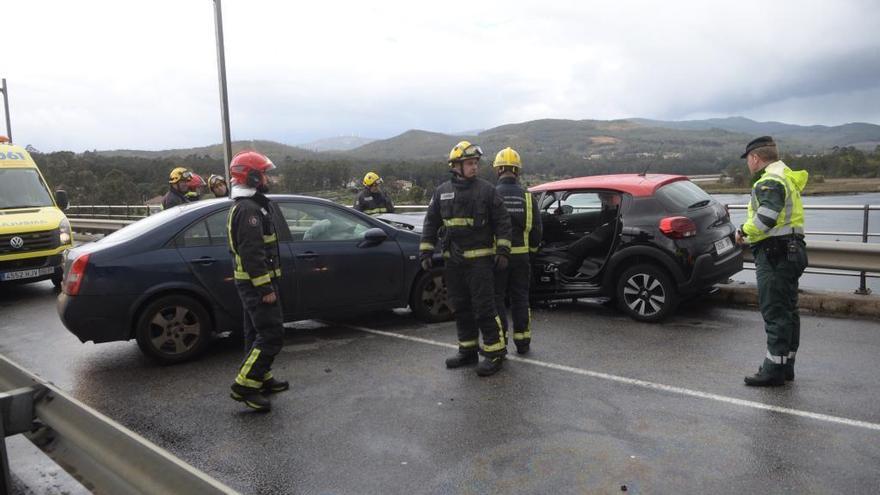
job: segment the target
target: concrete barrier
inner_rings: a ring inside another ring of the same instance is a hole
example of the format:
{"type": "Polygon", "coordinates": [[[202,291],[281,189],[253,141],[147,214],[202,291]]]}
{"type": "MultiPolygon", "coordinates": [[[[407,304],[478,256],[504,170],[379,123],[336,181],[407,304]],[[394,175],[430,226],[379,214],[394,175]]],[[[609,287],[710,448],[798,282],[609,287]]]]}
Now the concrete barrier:
{"type": "MultiPolygon", "coordinates": [[[[880,319],[880,296],[851,294],[847,293],[801,289],[799,295],[798,305],[800,309],[822,314],[851,317],[862,317],[876,319],[880,319]]],[[[719,284],[719,292],[710,296],[710,300],[723,304],[746,306],[758,306],[757,287],[753,284],[739,283],[719,284]]]]}

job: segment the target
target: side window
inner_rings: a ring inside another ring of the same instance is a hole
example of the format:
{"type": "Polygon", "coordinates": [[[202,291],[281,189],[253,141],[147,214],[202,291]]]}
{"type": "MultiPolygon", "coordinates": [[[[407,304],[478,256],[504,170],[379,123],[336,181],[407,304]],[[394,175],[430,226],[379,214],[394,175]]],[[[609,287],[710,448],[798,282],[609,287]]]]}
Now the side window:
{"type": "Polygon", "coordinates": [[[594,192],[577,192],[567,195],[561,202],[564,214],[577,213],[585,213],[591,211],[596,211],[601,210],[601,201],[598,194],[594,192]]]}
{"type": "Polygon", "coordinates": [[[204,221],[200,221],[189,227],[178,239],[177,243],[178,247],[202,247],[209,246],[211,242],[208,232],[207,223],[204,221]]]}
{"type": "Polygon", "coordinates": [[[341,209],[326,205],[303,203],[280,203],[280,209],[294,241],[359,240],[363,238],[363,233],[372,226],[368,223],[341,209]]]}
{"type": "Polygon", "coordinates": [[[206,219],[205,223],[206,223],[210,240],[210,244],[215,245],[228,245],[227,226],[227,222],[228,210],[223,210],[213,214],[206,219]]]}

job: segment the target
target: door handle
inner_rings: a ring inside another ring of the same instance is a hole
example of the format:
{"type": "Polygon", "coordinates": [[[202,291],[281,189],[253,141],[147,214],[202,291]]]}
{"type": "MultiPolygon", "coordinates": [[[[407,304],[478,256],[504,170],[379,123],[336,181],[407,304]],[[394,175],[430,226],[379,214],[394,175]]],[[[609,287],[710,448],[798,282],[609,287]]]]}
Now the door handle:
{"type": "Polygon", "coordinates": [[[301,254],[297,254],[295,257],[299,259],[316,259],[318,256],[318,254],[313,252],[306,252],[301,254]]]}
{"type": "Polygon", "coordinates": [[[210,257],[205,256],[200,258],[195,259],[191,259],[190,262],[193,263],[204,265],[210,265],[216,262],[218,260],[217,259],[210,257]]]}

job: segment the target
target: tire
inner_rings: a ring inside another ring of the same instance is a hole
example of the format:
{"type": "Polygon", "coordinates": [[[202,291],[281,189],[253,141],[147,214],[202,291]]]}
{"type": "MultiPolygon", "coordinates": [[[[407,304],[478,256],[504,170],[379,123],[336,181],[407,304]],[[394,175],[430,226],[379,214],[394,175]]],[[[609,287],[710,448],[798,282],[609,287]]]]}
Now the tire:
{"type": "Polygon", "coordinates": [[[162,364],[173,364],[187,361],[196,357],[204,351],[212,336],[213,326],[207,311],[201,303],[191,297],[182,295],[168,295],[151,302],[142,312],[137,322],[135,337],[142,352],[162,364]]]}
{"type": "Polygon", "coordinates": [[[448,321],[453,318],[452,309],[448,302],[446,285],[442,270],[436,269],[429,272],[423,272],[418,275],[412,289],[410,301],[410,307],[413,313],[419,320],[430,323],[448,321]]]}
{"type": "Polygon", "coordinates": [[[649,264],[640,264],[625,270],[620,276],[615,293],[619,308],[635,320],[649,322],[659,322],[668,316],[678,305],[679,297],[671,278],[662,268],[649,264]]]}
{"type": "Polygon", "coordinates": [[[52,280],[53,285],[56,289],[60,289],[62,284],[64,274],[62,270],[59,269],[55,271],[51,277],[51,282],[52,280]]]}

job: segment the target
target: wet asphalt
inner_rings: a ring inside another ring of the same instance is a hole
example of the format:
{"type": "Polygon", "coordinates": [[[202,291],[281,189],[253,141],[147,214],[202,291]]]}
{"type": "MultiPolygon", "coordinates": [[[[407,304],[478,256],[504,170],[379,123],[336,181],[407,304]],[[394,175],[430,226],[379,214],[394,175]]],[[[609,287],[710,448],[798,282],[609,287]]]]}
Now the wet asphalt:
{"type": "MultiPolygon", "coordinates": [[[[880,326],[877,321],[804,316],[796,380],[782,389],[754,389],[743,386],[741,377],[756,370],[765,351],[761,319],[756,310],[723,308],[695,301],[663,325],[637,323],[608,308],[582,303],[534,308],[532,363],[511,359],[499,375],[480,379],[471,369],[445,370],[443,363],[456,340],[453,323],[422,325],[404,311],[378,313],[346,322],[302,322],[289,327],[273,373],[292,382],[291,391],[275,396],[271,414],[252,413],[227,397],[242,351],[238,342],[219,338],[200,361],[163,368],[142,355],[134,342],[82,344],[62,326],[55,312],[55,295],[49,282],[0,290],[0,353],[47,378],[76,397],[242,493],[372,494],[499,493],[702,493],[877,493],[880,489],[880,428],[880,391],[880,326]],[[796,414],[753,407],[753,402],[794,410],[796,414]],[[831,416],[833,420],[797,415],[801,411],[831,416]],[[371,334],[355,327],[381,330],[394,335],[371,334]]],[[[19,490],[25,493],[77,493],[55,466],[38,460],[21,436],[9,439],[11,466],[19,490]]]]}

